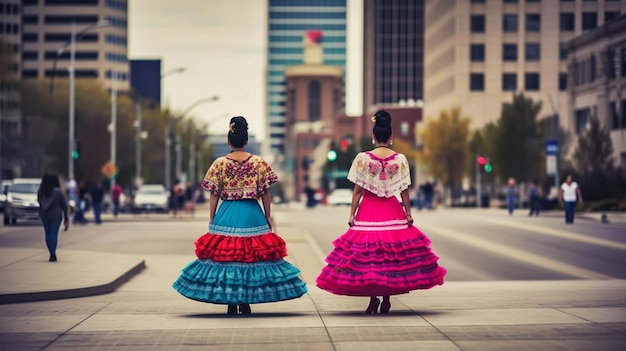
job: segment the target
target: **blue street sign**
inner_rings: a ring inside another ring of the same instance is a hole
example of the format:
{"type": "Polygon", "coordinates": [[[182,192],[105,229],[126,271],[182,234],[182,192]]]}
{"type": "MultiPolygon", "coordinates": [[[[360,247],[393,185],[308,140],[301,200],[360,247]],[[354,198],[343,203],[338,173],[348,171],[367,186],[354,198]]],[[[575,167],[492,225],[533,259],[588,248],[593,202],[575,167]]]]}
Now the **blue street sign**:
{"type": "Polygon", "coordinates": [[[555,139],[547,139],[545,145],[546,149],[545,150],[547,156],[554,156],[558,155],[558,141],[555,139]]]}

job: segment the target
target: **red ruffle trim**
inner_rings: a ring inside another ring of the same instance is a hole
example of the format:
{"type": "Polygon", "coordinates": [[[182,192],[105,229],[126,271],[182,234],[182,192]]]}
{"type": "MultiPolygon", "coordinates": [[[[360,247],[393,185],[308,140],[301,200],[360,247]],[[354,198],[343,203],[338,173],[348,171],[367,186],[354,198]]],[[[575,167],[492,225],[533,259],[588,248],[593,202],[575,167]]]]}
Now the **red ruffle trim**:
{"type": "Polygon", "coordinates": [[[198,238],[195,242],[196,250],[196,256],[200,259],[208,259],[218,262],[244,262],[275,261],[287,256],[287,251],[285,241],[275,233],[268,233],[256,236],[229,236],[207,233],[198,238]]]}

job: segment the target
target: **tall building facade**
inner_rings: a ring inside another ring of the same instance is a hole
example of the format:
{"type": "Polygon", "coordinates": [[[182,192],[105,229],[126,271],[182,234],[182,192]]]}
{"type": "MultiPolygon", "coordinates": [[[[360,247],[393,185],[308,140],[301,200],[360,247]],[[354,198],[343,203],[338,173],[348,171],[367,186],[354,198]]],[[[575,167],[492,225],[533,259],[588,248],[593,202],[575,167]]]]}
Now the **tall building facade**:
{"type": "Polygon", "coordinates": [[[22,24],[21,33],[22,45],[21,50],[21,79],[50,78],[53,74],[57,77],[67,77],[70,58],[70,45],[64,46],[71,41],[72,24],[77,34],[75,57],[75,78],[99,79],[107,89],[111,89],[114,81],[117,91],[128,91],[130,86],[129,63],[127,58],[128,26],[128,7],[127,0],[23,0],[21,15],[22,24]],[[109,25],[96,27],[95,24],[107,20],[109,25]],[[63,52],[58,56],[58,51],[63,48],[63,52]]]}
{"type": "Polygon", "coordinates": [[[288,125],[285,114],[285,71],[287,67],[304,64],[304,47],[307,40],[321,40],[323,51],[322,64],[340,67],[345,75],[346,59],[346,0],[268,0],[268,40],[267,65],[266,114],[267,122],[264,152],[281,156],[285,151],[285,141],[288,125]],[[305,35],[307,31],[319,32],[319,37],[305,35]]]}
{"type": "Polygon", "coordinates": [[[402,101],[417,101],[423,99],[423,90],[424,72],[423,68],[424,50],[424,0],[364,0],[364,48],[363,75],[364,79],[363,90],[363,111],[367,111],[372,106],[376,104],[393,104],[402,101]]]}
{"type": "MultiPolygon", "coordinates": [[[[620,15],[625,10],[626,0],[552,0],[440,0],[425,2],[425,66],[424,109],[426,118],[436,118],[441,111],[457,106],[461,108],[462,114],[472,119],[472,127],[478,128],[500,117],[501,103],[511,101],[513,93],[523,92],[534,100],[543,102],[539,117],[551,116],[557,111],[563,121],[568,121],[568,46],[570,40],[586,31],[591,30],[620,15]]],[[[561,124],[565,128],[572,127],[561,124]]]]}
{"type": "Polygon", "coordinates": [[[600,123],[609,133],[614,150],[613,158],[616,166],[626,169],[626,15],[622,15],[598,28],[587,32],[570,41],[569,76],[571,83],[569,91],[570,103],[568,103],[569,119],[563,122],[570,126],[574,136],[578,136],[585,132],[592,116],[597,117],[600,123]]]}
{"type": "Polygon", "coordinates": [[[19,62],[20,57],[19,52],[21,45],[21,0],[7,0],[0,2],[0,179],[9,179],[21,176],[21,170],[24,165],[24,158],[21,152],[20,138],[22,129],[20,99],[18,83],[20,67],[19,62]]]}
{"type": "Polygon", "coordinates": [[[161,106],[161,68],[162,64],[160,59],[145,59],[141,60],[130,60],[130,79],[131,87],[136,97],[145,100],[149,101],[157,106],[161,106]]]}

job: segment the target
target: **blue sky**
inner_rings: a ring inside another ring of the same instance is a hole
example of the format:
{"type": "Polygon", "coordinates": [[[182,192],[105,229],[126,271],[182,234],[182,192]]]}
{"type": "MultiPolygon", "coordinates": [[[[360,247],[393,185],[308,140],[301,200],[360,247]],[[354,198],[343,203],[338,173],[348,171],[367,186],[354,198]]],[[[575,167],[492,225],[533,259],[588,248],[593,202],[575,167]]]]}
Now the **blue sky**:
{"type": "MultiPolygon", "coordinates": [[[[162,95],[163,107],[167,106],[176,111],[182,111],[199,99],[219,94],[221,100],[200,105],[190,113],[200,124],[211,121],[209,130],[212,134],[225,132],[228,119],[224,116],[243,115],[249,120],[251,132],[260,140],[264,139],[265,127],[265,72],[267,4],[266,0],[130,0],[129,5],[129,59],[161,58],[163,72],[179,67],[186,67],[186,73],[169,75],[162,81],[162,95]]],[[[362,12],[361,0],[348,0],[348,68],[346,83],[346,108],[348,113],[356,114],[360,112],[362,42],[360,31],[362,12]]]]}

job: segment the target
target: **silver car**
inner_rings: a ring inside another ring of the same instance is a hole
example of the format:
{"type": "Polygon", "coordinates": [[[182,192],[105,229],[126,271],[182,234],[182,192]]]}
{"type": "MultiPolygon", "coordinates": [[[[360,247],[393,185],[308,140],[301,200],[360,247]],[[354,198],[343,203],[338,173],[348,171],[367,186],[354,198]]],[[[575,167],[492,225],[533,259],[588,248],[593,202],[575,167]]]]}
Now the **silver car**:
{"type": "Polygon", "coordinates": [[[39,204],[37,198],[37,194],[41,180],[39,179],[23,178],[13,179],[13,182],[7,187],[6,201],[4,211],[4,225],[16,224],[18,219],[23,220],[39,220],[39,204]]]}
{"type": "Polygon", "coordinates": [[[157,184],[147,184],[139,187],[133,200],[132,209],[132,213],[149,212],[160,212],[167,213],[169,210],[169,193],[163,185],[157,184]]]}

